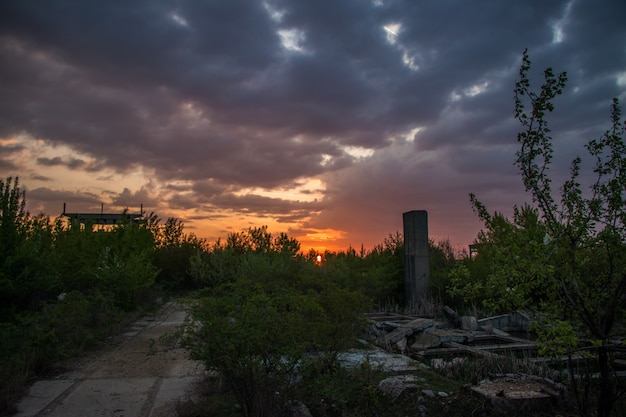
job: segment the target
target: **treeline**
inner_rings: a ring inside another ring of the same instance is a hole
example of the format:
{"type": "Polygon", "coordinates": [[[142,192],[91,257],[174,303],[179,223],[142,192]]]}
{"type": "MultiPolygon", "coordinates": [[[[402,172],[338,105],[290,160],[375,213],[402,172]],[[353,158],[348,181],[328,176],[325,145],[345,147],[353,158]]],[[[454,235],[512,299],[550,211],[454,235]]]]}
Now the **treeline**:
{"type": "MultiPolygon", "coordinates": [[[[347,328],[345,319],[356,320],[364,310],[383,305],[401,306],[403,301],[403,240],[400,234],[391,235],[370,251],[350,249],[344,251],[319,253],[313,250],[302,254],[299,242],[283,233],[274,236],[264,226],[230,234],[225,239],[210,243],[184,231],[184,223],[171,217],[164,222],[152,213],[139,223],[125,222],[100,230],[89,224],[83,226],[44,215],[30,215],[25,209],[25,195],[16,177],[0,181],[0,381],[1,412],[6,413],[20,397],[28,379],[49,371],[60,360],[73,356],[97,344],[120,329],[138,311],[157,308],[155,299],[193,290],[202,290],[205,297],[236,300],[253,293],[258,297],[273,297],[279,287],[284,297],[305,297],[310,308],[325,311],[323,325],[333,322],[347,328]]],[[[438,282],[437,276],[444,277],[453,256],[449,244],[432,245],[434,282],[438,282]]],[[[328,332],[342,332],[346,337],[333,336],[336,343],[354,335],[336,327],[328,332]]]]}

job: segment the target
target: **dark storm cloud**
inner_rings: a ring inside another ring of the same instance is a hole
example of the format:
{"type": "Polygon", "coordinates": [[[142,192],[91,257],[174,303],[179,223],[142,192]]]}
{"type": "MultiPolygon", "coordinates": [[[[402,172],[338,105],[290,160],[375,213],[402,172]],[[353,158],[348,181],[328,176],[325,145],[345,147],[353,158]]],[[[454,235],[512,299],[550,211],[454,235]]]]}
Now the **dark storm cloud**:
{"type": "Polygon", "coordinates": [[[15,164],[11,161],[5,160],[1,158],[0,159],[0,169],[4,172],[16,172],[18,168],[16,164],[15,164]]]}
{"type": "Polygon", "coordinates": [[[27,195],[27,199],[36,201],[50,207],[54,207],[57,209],[44,212],[53,217],[59,215],[63,212],[63,202],[72,202],[67,204],[67,212],[74,212],[87,211],[99,209],[101,204],[100,197],[96,194],[88,192],[61,191],[46,187],[40,187],[30,190],[26,189],[27,195]]]}
{"type": "Polygon", "coordinates": [[[4,156],[11,155],[15,153],[20,152],[24,150],[24,146],[19,145],[15,144],[10,144],[6,145],[0,144],[0,155],[4,156]]]}
{"type": "Polygon", "coordinates": [[[0,170],[8,172],[15,172],[17,169],[17,165],[11,160],[14,155],[22,151],[24,147],[20,145],[12,144],[5,145],[0,143],[0,170]]]}
{"type": "Polygon", "coordinates": [[[30,178],[37,181],[48,182],[54,180],[51,178],[46,176],[38,175],[31,175],[30,178]]]}
{"type": "Polygon", "coordinates": [[[236,212],[250,213],[261,216],[274,216],[280,219],[286,217],[290,217],[296,214],[301,218],[306,216],[310,213],[319,210],[324,206],[319,202],[286,201],[282,199],[249,194],[241,196],[231,194],[225,195],[213,201],[219,207],[229,207],[236,212]]]}
{"type": "Polygon", "coordinates": [[[85,165],[85,161],[75,158],[70,157],[66,158],[57,157],[51,158],[41,157],[36,160],[39,165],[46,166],[64,166],[72,170],[74,170],[82,167],[85,165]]]}
{"type": "Polygon", "coordinates": [[[129,208],[133,212],[140,207],[144,206],[147,207],[158,207],[160,201],[152,195],[146,188],[142,188],[134,193],[126,187],[122,192],[115,196],[112,201],[114,205],[129,208]]]}
{"type": "MultiPolygon", "coordinates": [[[[570,83],[551,118],[555,132],[564,132],[563,147],[578,147],[588,136],[597,137],[607,126],[610,98],[626,94],[626,4],[621,0],[494,1],[335,0],[199,1],[147,0],[127,2],[9,0],[0,3],[0,139],[26,134],[51,144],[63,144],[96,161],[83,166],[78,159],[40,158],[39,164],[67,166],[93,172],[111,168],[121,173],[142,166],[173,192],[169,202],[178,207],[203,207],[208,213],[220,207],[291,219],[316,213],[309,227],[342,227],[352,233],[375,221],[377,228],[394,231],[393,221],[379,221],[410,209],[429,208],[460,223],[459,206],[468,212],[467,193],[473,191],[494,197],[494,207],[505,206],[506,190],[519,190],[514,162],[516,129],[512,97],[522,51],[527,47],[533,60],[532,81],[538,86],[545,66],[568,72],[570,83]],[[305,177],[321,177],[327,182],[325,204],[301,203],[256,196],[236,196],[237,187],[286,188],[305,177]],[[362,160],[349,155],[346,146],[355,146],[376,151],[372,157],[362,160]],[[401,137],[420,127],[413,143],[404,143],[401,137]]],[[[17,167],[4,148],[0,165],[3,172],[17,167]]],[[[121,194],[118,201],[133,201],[151,196],[133,196],[121,194]]]]}

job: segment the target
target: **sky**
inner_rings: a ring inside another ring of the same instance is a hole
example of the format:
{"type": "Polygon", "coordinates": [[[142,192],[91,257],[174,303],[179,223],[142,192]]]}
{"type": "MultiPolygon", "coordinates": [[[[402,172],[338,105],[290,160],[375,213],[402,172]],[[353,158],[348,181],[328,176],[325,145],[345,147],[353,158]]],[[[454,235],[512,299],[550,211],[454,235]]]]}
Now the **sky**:
{"type": "Polygon", "coordinates": [[[68,212],[114,212],[146,210],[164,219],[174,217],[184,222],[186,232],[212,241],[251,227],[267,226],[272,235],[284,232],[301,242],[303,249],[336,250],[373,247],[402,229],[402,213],[413,210],[428,210],[430,239],[447,240],[460,249],[474,241],[482,226],[471,207],[468,195],[473,192],[490,210],[510,214],[514,205],[530,202],[514,164],[519,126],[514,117],[513,90],[525,48],[532,62],[531,80],[537,88],[547,67],[568,73],[568,85],[550,117],[556,156],[551,172],[557,186],[575,155],[585,156],[584,142],[600,136],[609,127],[611,98],[626,99],[626,3],[622,0],[474,0],[112,0],[3,0],[0,4],[0,178],[18,176],[31,214],[61,215],[65,202],[68,212]]]}

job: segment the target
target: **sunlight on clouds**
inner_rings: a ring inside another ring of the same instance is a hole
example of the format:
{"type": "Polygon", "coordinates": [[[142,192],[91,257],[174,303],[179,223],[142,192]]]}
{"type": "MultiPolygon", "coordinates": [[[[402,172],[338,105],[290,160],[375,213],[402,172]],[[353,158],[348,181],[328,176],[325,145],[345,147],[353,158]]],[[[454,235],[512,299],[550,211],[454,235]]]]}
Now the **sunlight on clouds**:
{"type": "Polygon", "coordinates": [[[464,95],[467,96],[472,97],[482,93],[486,91],[488,86],[490,82],[486,81],[480,84],[476,84],[464,90],[464,95]]]}
{"type": "Polygon", "coordinates": [[[323,245],[345,237],[347,235],[344,231],[333,229],[314,229],[313,231],[309,231],[301,238],[304,243],[305,240],[308,246],[313,246],[317,247],[319,243],[323,245]]]}
{"type": "Polygon", "coordinates": [[[373,155],[374,151],[373,150],[358,146],[342,146],[341,150],[351,156],[357,159],[361,159],[369,157],[369,156],[373,155]]]}
{"type": "Polygon", "coordinates": [[[392,23],[385,25],[381,28],[386,32],[386,40],[387,40],[389,44],[394,45],[396,44],[398,35],[401,30],[402,26],[401,23],[392,23]]]}
{"type": "Polygon", "coordinates": [[[17,139],[13,138],[0,138],[0,146],[11,146],[20,145],[20,143],[17,139]]]}
{"type": "Polygon", "coordinates": [[[188,101],[181,103],[180,108],[183,114],[190,117],[195,118],[202,118],[203,114],[202,110],[196,105],[192,102],[188,101]]]}
{"type": "Polygon", "coordinates": [[[263,5],[266,11],[272,20],[277,23],[280,23],[285,13],[284,11],[276,9],[276,8],[266,2],[263,2],[263,5]]]}
{"type": "Polygon", "coordinates": [[[327,154],[322,154],[322,160],[320,163],[321,166],[325,166],[329,165],[333,158],[331,155],[327,154]]]}
{"type": "Polygon", "coordinates": [[[398,42],[398,37],[402,29],[402,23],[390,23],[382,26],[383,32],[384,30],[386,40],[388,44],[394,46],[402,52],[402,61],[404,65],[413,71],[417,71],[421,67],[417,64],[415,56],[409,53],[409,50],[398,42]]]}
{"type": "Polygon", "coordinates": [[[173,180],[169,180],[167,184],[168,189],[169,188],[176,189],[178,190],[191,189],[194,183],[190,180],[175,179],[173,180]]]}
{"type": "Polygon", "coordinates": [[[455,102],[461,100],[463,96],[460,94],[455,90],[450,93],[450,100],[451,102],[455,102]]]}
{"type": "Polygon", "coordinates": [[[562,25],[556,24],[553,27],[553,36],[552,43],[559,43],[563,42],[564,34],[562,30],[562,25]]]}
{"type": "Polygon", "coordinates": [[[187,128],[192,127],[197,127],[203,125],[207,125],[211,123],[210,119],[207,118],[202,108],[195,103],[191,101],[185,101],[180,103],[178,107],[178,116],[187,128]]]}
{"type": "Polygon", "coordinates": [[[420,69],[419,64],[418,66],[415,62],[415,58],[410,56],[409,55],[407,51],[403,51],[403,57],[402,59],[404,64],[410,69],[414,71],[416,71],[420,69]]]}
{"type": "Polygon", "coordinates": [[[405,141],[408,142],[414,142],[417,134],[425,128],[423,127],[418,127],[411,129],[404,137],[405,141]]]}
{"type": "MultiPolygon", "coordinates": [[[[147,177],[141,168],[123,173],[119,173],[109,169],[97,169],[98,160],[64,145],[52,145],[42,139],[36,139],[29,135],[23,134],[9,139],[3,139],[2,143],[22,146],[22,150],[13,155],[13,161],[17,167],[24,186],[29,189],[34,189],[40,187],[52,187],[61,190],[75,189],[78,194],[83,193],[100,196],[102,202],[109,203],[113,195],[122,192],[124,188],[140,189],[147,181],[147,177]]],[[[64,201],[58,201],[59,207],[64,201]]]]}
{"type": "Polygon", "coordinates": [[[420,126],[421,127],[416,127],[409,130],[404,133],[402,133],[397,136],[393,136],[386,138],[395,145],[403,145],[407,143],[412,143],[415,141],[416,135],[425,128],[420,126]]]}
{"type": "MultiPolygon", "coordinates": [[[[306,38],[305,32],[295,28],[278,28],[276,32],[280,39],[281,44],[284,49],[291,52],[305,53],[309,52],[303,45],[306,38]]],[[[270,18],[277,26],[282,22],[285,12],[276,8],[267,2],[263,2],[263,5],[270,18]]]]}
{"type": "Polygon", "coordinates": [[[305,35],[303,31],[296,29],[281,29],[277,31],[281,41],[282,46],[289,51],[302,53],[306,51],[302,44],[305,39],[305,35]]]}
{"type": "Polygon", "coordinates": [[[186,27],[190,26],[189,25],[186,19],[183,18],[183,17],[176,13],[171,13],[170,16],[172,20],[181,26],[186,27]]]}
{"type": "Polygon", "coordinates": [[[449,102],[456,102],[460,101],[464,97],[473,97],[483,93],[489,88],[490,82],[485,80],[484,82],[476,84],[464,89],[460,94],[456,89],[450,93],[449,98],[449,102]]]}
{"type": "Polygon", "coordinates": [[[233,194],[237,196],[254,195],[291,201],[310,202],[323,199],[324,195],[325,185],[320,179],[310,178],[305,180],[299,185],[292,188],[288,188],[265,189],[258,187],[240,189],[233,194]]]}
{"type": "Polygon", "coordinates": [[[552,35],[553,33],[552,42],[553,44],[557,44],[563,42],[565,35],[563,28],[568,19],[572,4],[573,4],[573,0],[566,5],[564,9],[563,14],[559,19],[552,23],[551,28],[552,26],[552,35]]]}
{"type": "MultiPolygon", "coordinates": [[[[622,88],[626,87],[626,72],[624,72],[616,74],[616,82],[619,87],[622,88]]],[[[622,101],[626,100],[626,91],[623,91],[618,97],[619,100],[622,101]]]]}

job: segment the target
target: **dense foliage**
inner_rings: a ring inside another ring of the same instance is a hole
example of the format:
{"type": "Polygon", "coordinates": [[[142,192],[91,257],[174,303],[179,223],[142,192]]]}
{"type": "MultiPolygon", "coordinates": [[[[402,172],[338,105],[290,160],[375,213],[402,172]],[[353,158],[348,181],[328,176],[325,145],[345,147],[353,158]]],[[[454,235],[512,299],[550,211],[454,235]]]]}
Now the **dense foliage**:
{"type": "Polygon", "coordinates": [[[343,288],[323,277],[315,264],[283,252],[263,253],[248,252],[241,255],[240,266],[233,281],[222,284],[202,297],[193,312],[193,317],[197,324],[186,340],[194,358],[203,361],[208,369],[217,370],[235,394],[246,416],[268,416],[273,412],[277,401],[284,399],[297,380],[304,362],[314,360],[331,368],[335,363],[337,353],[353,344],[364,318],[363,312],[370,306],[367,298],[358,292],[343,288]]]}
{"type": "Polygon", "coordinates": [[[610,128],[597,139],[590,140],[585,146],[592,160],[594,179],[586,190],[582,183],[580,172],[583,160],[578,156],[571,164],[570,177],[561,185],[559,197],[554,195],[549,170],[553,157],[553,142],[546,115],[554,109],[553,101],[564,89],[567,78],[565,73],[555,75],[550,68],[545,71],[545,81],[539,92],[531,91],[528,75],[531,63],[525,52],[515,92],[515,115],[523,127],[518,136],[517,164],[525,187],[532,197],[533,204],[515,208],[513,218],[509,219],[498,213],[491,215],[486,208],[475,196],[471,195],[472,205],[486,228],[477,238],[478,256],[466,261],[453,271],[451,293],[469,302],[479,303],[492,311],[522,308],[534,312],[537,320],[535,327],[544,354],[569,357],[570,383],[583,415],[591,415],[590,392],[596,392],[597,415],[604,417],[610,414],[614,403],[624,392],[623,382],[615,378],[614,358],[623,348],[626,312],[626,150],[623,140],[624,127],[617,98],[612,103],[610,128]],[[581,357],[583,366],[575,365],[574,356],[581,357]],[[598,371],[600,376],[596,385],[591,376],[598,371]]]}
{"type": "Polygon", "coordinates": [[[135,309],[152,286],[158,271],[153,263],[154,245],[152,234],[144,225],[121,223],[110,228],[106,233],[95,230],[90,226],[82,227],[65,223],[59,219],[52,221],[45,215],[32,216],[25,211],[25,199],[17,178],[0,181],[0,378],[0,413],[9,410],[13,401],[18,398],[26,380],[36,374],[47,370],[57,361],[82,350],[116,330],[124,314],[135,309]]]}
{"type": "MultiPolygon", "coordinates": [[[[232,363],[223,359],[229,356],[255,361],[260,348],[272,370],[247,366],[250,375],[230,375],[270,386],[274,383],[286,388],[274,373],[287,376],[292,365],[315,352],[323,352],[316,367],[332,373],[336,353],[354,340],[365,310],[377,306],[401,305],[403,298],[403,246],[401,234],[391,235],[372,250],[302,253],[299,242],[283,233],[273,237],[264,226],[234,233],[212,244],[185,232],[182,221],[170,218],[162,224],[157,215],[151,214],[138,223],[122,222],[114,226],[80,225],[42,215],[33,216],[25,211],[25,197],[17,179],[0,180],[0,384],[0,414],[8,412],[22,393],[27,381],[43,372],[47,372],[58,362],[95,345],[118,330],[141,309],[156,308],[154,300],[170,294],[198,290],[202,296],[194,315],[204,333],[195,334],[194,354],[210,366],[232,363]],[[215,341],[229,339],[230,332],[249,334],[244,345],[226,344],[230,351],[215,351],[215,341]],[[271,349],[264,351],[270,341],[271,349]]],[[[247,397],[258,395],[249,390],[241,393],[247,397]]],[[[441,272],[446,268],[439,262],[436,269],[441,272]]]]}

